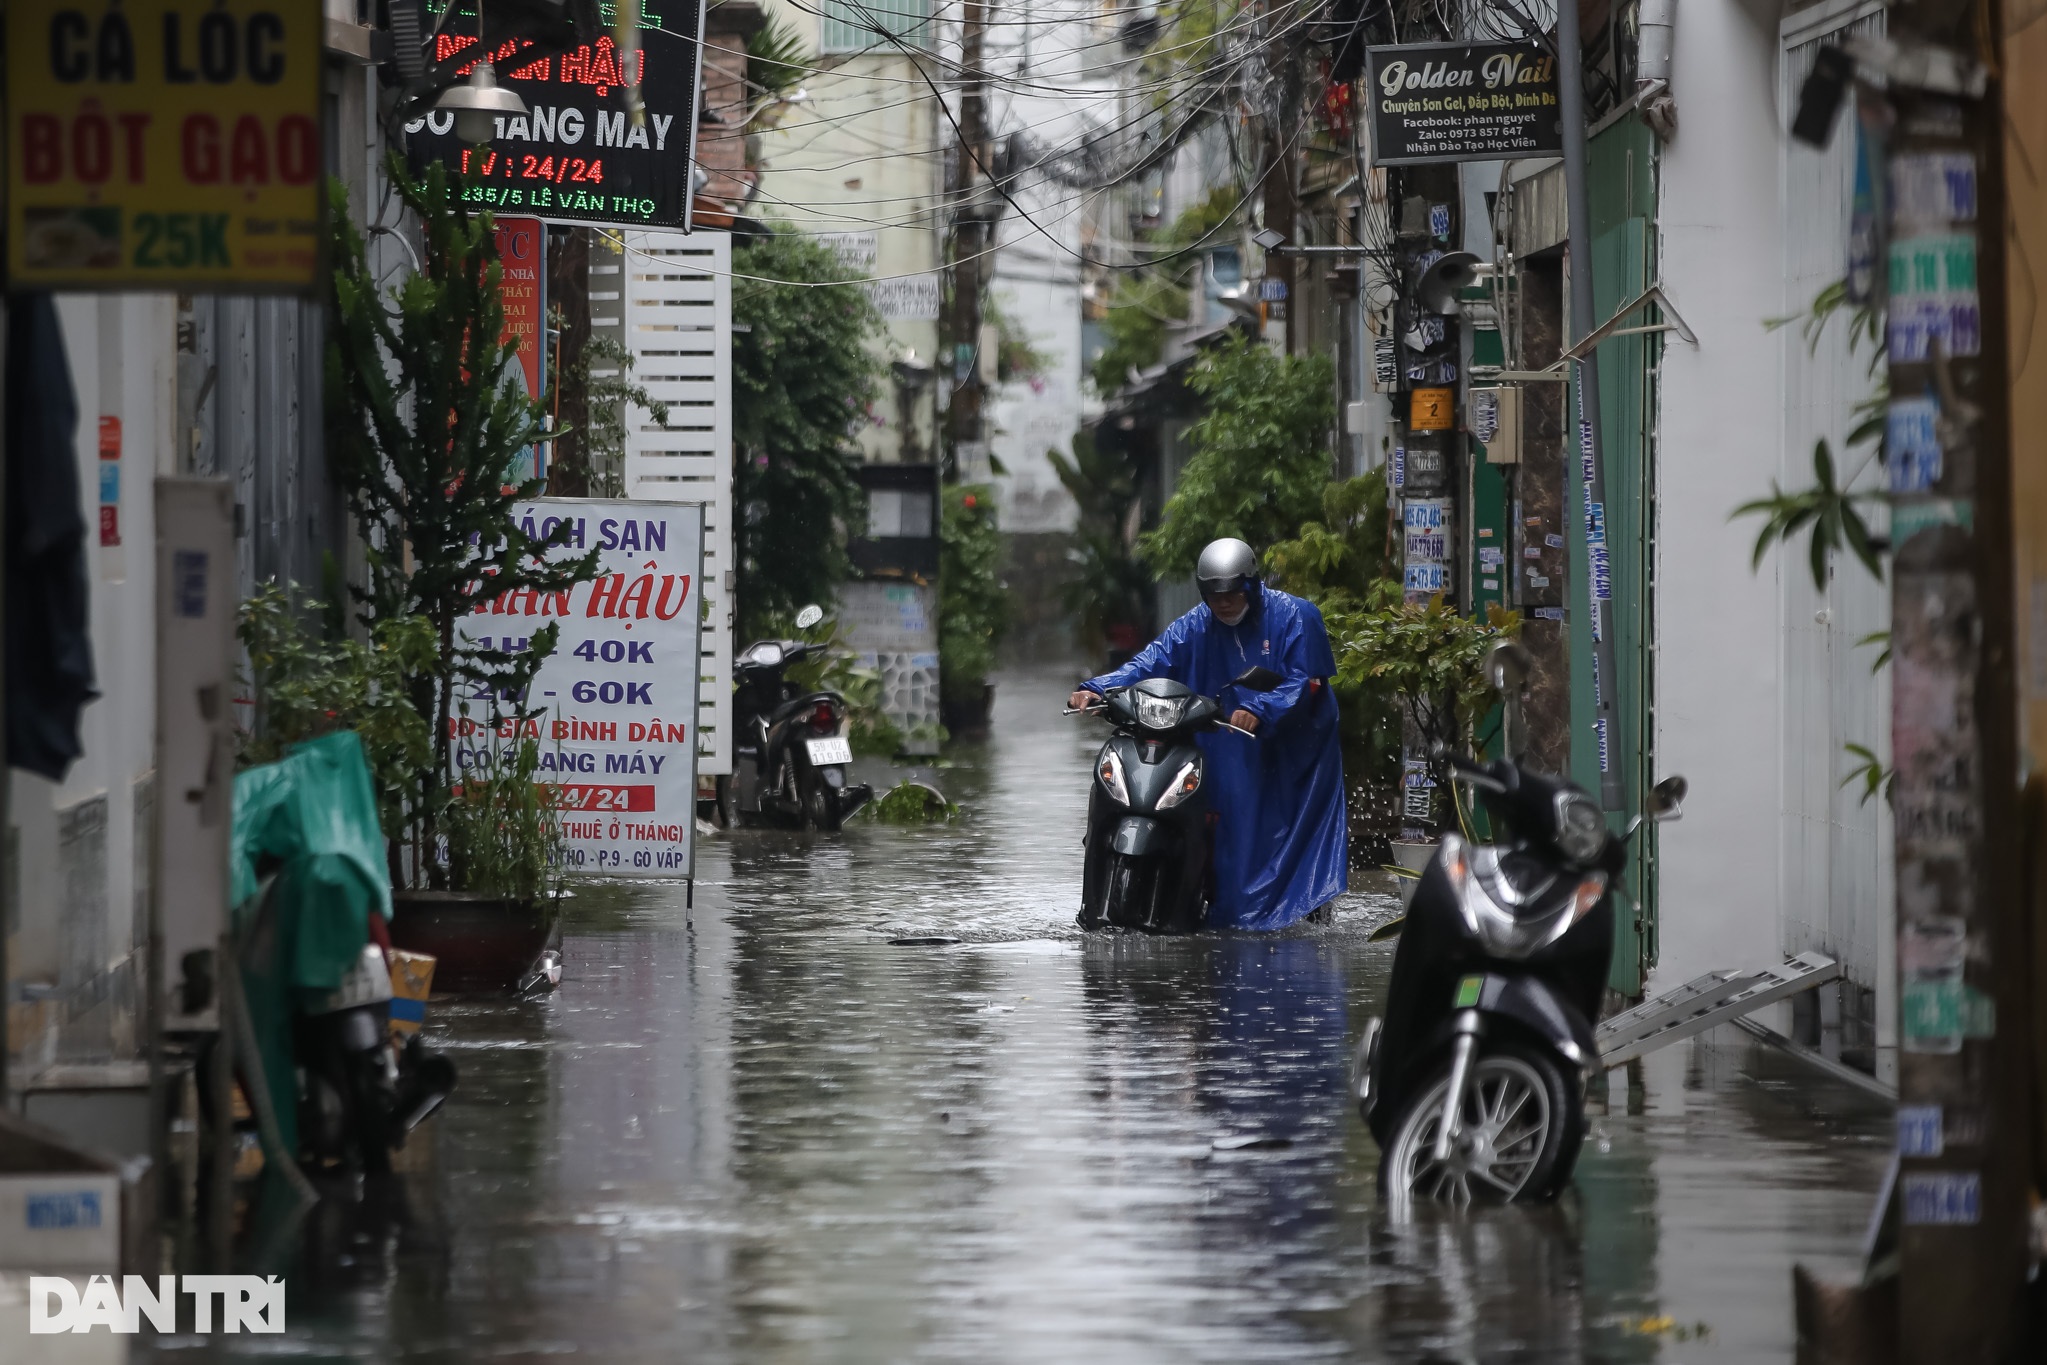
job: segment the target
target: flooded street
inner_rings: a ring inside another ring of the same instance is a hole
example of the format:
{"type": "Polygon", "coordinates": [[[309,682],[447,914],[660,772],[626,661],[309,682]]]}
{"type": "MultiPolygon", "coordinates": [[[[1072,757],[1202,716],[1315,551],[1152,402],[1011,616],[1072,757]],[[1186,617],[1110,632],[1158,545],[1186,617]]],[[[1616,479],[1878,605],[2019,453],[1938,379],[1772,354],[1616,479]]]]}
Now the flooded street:
{"type": "Polygon", "coordinates": [[[1374,1192],[1377,1152],[1344,1094],[1349,1048],[1381,993],[1394,948],[1366,941],[1397,903],[1378,875],[1357,877],[1333,924],[1270,937],[1083,940],[1075,927],[1084,785],[1099,727],[1057,715],[1069,673],[1004,678],[993,742],[939,775],[966,813],[953,827],[901,830],[864,823],[830,840],[751,831],[705,837],[693,913],[680,886],[582,887],[568,912],[562,987],[545,1000],[437,1002],[428,1034],[461,1068],[461,1085],[393,1191],[314,1211],[291,1263],[287,1338],[218,1337],[188,1353],[303,1360],[851,1361],[1761,1361],[1790,1359],[1792,1261],[1846,1273],[1888,1151],[1889,1109],[1726,1032],[1651,1056],[1632,1102],[1619,1079],[1561,1203],[1388,1226],[1374,1192]]]}

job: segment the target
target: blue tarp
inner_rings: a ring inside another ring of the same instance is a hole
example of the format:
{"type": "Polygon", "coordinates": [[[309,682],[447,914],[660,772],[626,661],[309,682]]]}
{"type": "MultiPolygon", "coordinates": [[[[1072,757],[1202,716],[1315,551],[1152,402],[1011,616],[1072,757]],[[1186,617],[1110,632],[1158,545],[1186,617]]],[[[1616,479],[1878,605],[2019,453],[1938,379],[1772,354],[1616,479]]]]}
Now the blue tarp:
{"type": "Polygon", "coordinates": [[[1254,607],[1235,628],[1224,624],[1203,603],[1179,618],[1127,665],[1083,684],[1095,692],[1152,678],[1168,678],[1260,718],[1256,740],[1220,730],[1200,735],[1208,800],[1220,816],[1215,855],[1216,896],[1208,918],[1213,927],[1267,930],[1291,925],[1347,888],[1347,829],[1336,701],[1328,685],[1335,666],[1321,615],[1312,603],[1275,589],[1264,587],[1254,607]],[[1228,688],[1230,680],[1255,664],[1275,670],[1285,681],[1267,694],[1228,688]]]}

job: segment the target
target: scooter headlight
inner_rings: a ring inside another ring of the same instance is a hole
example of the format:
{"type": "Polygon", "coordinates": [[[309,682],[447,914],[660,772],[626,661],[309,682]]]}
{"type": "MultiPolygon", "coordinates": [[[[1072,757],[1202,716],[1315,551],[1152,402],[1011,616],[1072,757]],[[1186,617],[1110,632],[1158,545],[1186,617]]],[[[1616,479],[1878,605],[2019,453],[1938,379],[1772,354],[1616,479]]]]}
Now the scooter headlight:
{"type": "Polygon", "coordinates": [[[1555,796],[1555,844],[1566,856],[1581,864],[1592,863],[1604,850],[1610,835],[1605,816],[1596,803],[1581,792],[1565,790],[1555,796]]]}
{"type": "Polygon", "coordinates": [[[1159,697],[1141,693],[1133,693],[1132,698],[1138,723],[1141,727],[1154,730],[1171,730],[1180,724],[1185,713],[1187,700],[1183,697],[1159,697]]]}
{"type": "Polygon", "coordinates": [[[1157,809],[1162,810],[1174,808],[1199,791],[1202,778],[1199,761],[1193,760],[1183,765],[1169,788],[1158,800],[1157,809]]]}
{"type": "Polygon", "coordinates": [[[1120,757],[1111,749],[1105,749],[1098,763],[1097,775],[1104,788],[1113,799],[1126,807],[1131,804],[1120,757]]]}
{"type": "Polygon", "coordinates": [[[1455,835],[1445,835],[1440,858],[1465,925],[1490,955],[1509,960],[1525,958],[1557,941],[1600,903],[1608,887],[1604,872],[1590,872],[1560,896],[1557,877],[1545,877],[1537,886],[1518,888],[1501,867],[1502,850],[1492,846],[1470,847],[1455,835]]]}

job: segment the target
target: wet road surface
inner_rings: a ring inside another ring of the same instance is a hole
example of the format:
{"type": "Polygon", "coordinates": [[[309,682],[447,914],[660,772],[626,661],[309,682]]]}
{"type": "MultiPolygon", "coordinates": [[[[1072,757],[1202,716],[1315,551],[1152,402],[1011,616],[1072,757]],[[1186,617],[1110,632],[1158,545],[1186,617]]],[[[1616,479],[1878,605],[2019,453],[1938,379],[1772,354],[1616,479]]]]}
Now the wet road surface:
{"type": "Polygon", "coordinates": [[[939,776],[967,814],[951,828],[901,830],[864,824],[829,840],[753,831],[704,838],[693,914],[679,886],[583,887],[568,912],[562,987],[545,1000],[436,1002],[428,1033],[461,1067],[461,1086],[391,1187],[321,1204],[286,1245],[288,1336],[161,1343],[157,1355],[352,1361],[854,1362],[1284,1361],[1769,1361],[1791,1357],[1790,1264],[1848,1273],[1887,1151],[1886,1109],[1734,1034],[1652,1055],[1632,1103],[1616,1077],[1611,1114],[1596,1117],[1574,1188],[1555,1208],[1490,1210],[1390,1227],[1377,1208],[1374,1147],[1343,1093],[1350,1044],[1382,993],[1393,947],[1365,941],[1396,909],[1389,885],[1365,875],[1329,925],[1268,937],[1083,940],[1074,927],[1083,787],[1099,729],[1056,715],[1069,673],[1005,677],[993,742],[939,776]]]}

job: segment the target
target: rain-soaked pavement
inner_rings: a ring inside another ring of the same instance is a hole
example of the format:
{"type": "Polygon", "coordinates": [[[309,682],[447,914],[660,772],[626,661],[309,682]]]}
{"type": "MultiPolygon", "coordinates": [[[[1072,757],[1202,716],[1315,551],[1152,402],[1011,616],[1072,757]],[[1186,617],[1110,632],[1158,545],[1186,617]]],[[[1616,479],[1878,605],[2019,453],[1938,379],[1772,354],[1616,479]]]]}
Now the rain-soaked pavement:
{"type": "Polygon", "coordinates": [[[359,1361],[843,1362],[1292,1361],[1765,1361],[1791,1358],[1791,1263],[1848,1271],[1886,1155],[1886,1110],[1737,1035],[1653,1055],[1633,1104],[1618,1083],[1561,1203],[1388,1226],[1374,1194],[1375,1149],[1343,1095],[1349,1045],[1382,993],[1392,947],[1365,941],[1395,903],[1375,875],[1339,905],[1334,925],[1267,937],[1084,941],[1074,928],[1081,799],[1097,727],[1056,715],[1070,673],[1004,678],[993,742],[941,776],[968,814],[954,827],[910,830],[863,825],[826,840],[754,831],[704,838],[693,914],[679,886],[583,887],[567,914],[565,979],[549,999],[436,1003],[428,1031],[458,1061],[462,1085],[392,1190],[317,1208],[291,1264],[288,1337],[211,1339],[237,1356],[359,1361]]]}

